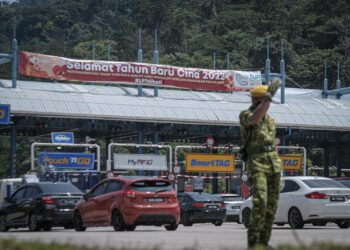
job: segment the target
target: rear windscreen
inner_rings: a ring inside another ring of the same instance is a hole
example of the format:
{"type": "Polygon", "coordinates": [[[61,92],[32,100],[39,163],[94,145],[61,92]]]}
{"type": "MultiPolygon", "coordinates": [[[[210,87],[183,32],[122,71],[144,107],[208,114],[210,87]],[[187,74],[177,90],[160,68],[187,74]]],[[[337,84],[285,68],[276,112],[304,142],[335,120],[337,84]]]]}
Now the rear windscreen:
{"type": "Polygon", "coordinates": [[[332,180],[319,179],[317,180],[303,180],[304,183],[311,188],[344,188],[344,186],[336,181],[332,180]]]}
{"type": "Polygon", "coordinates": [[[131,189],[144,192],[162,192],[171,191],[172,189],[172,187],[170,183],[166,181],[157,181],[149,180],[145,180],[143,181],[137,181],[130,185],[131,189]]]}
{"type": "Polygon", "coordinates": [[[349,188],[350,188],[350,180],[338,180],[338,182],[339,182],[345,186],[349,188]]]}
{"type": "Polygon", "coordinates": [[[41,184],[39,185],[43,192],[43,193],[52,194],[60,194],[64,193],[77,194],[82,194],[82,192],[76,187],[72,184],[68,183],[44,183],[46,184],[41,184]]]}
{"type": "Polygon", "coordinates": [[[241,197],[233,196],[221,196],[221,199],[224,201],[242,201],[242,198],[241,197]]]}
{"type": "Polygon", "coordinates": [[[215,195],[207,193],[196,193],[192,192],[194,193],[188,193],[192,198],[195,201],[205,201],[203,202],[210,201],[217,201],[221,202],[220,196],[219,198],[217,195],[215,195]]]}

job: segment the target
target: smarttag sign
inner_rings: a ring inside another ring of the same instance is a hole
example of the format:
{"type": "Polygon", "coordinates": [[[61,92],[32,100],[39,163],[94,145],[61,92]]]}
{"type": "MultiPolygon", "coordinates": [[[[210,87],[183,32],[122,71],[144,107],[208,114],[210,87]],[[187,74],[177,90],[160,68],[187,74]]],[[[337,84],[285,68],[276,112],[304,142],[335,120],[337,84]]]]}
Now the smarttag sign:
{"type": "Polygon", "coordinates": [[[10,105],[0,104],[0,124],[10,124],[10,105]]]}
{"type": "Polygon", "coordinates": [[[302,168],[302,164],[303,160],[302,161],[302,156],[296,155],[290,156],[284,155],[280,155],[280,158],[282,162],[284,170],[299,170],[302,168]]]}
{"type": "Polygon", "coordinates": [[[74,136],[73,132],[52,132],[51,135],[52,143],[59,143],[74,144],[74,136]]]}
{"type": "Polygon", "coordinates": [[[67,169],[67,168],[72,169],[93,169],[94,167],[95,154],[91,153],[70,153],[50,152],[39,152],[39,165],[46,165],[50,168],[67,169]]]}
{"type": "Polygon", "coordinates": [[[188,153],[190,154],[185,154],[186,170],[186,172],[233,172],[235,171],[234,160],[234,155],[226,154],[196,154],[188,153]]]}

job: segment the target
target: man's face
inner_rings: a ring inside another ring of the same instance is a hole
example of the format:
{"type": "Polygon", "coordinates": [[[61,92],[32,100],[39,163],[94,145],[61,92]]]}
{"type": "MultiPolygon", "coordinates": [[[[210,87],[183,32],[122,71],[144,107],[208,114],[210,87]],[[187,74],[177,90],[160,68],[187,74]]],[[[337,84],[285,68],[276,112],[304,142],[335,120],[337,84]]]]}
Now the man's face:
{"type": "Polygon", "coordinates": [[[257,105],[265,100],[265,97],[252,97],[252,103],[254,106],[257,105]]]}

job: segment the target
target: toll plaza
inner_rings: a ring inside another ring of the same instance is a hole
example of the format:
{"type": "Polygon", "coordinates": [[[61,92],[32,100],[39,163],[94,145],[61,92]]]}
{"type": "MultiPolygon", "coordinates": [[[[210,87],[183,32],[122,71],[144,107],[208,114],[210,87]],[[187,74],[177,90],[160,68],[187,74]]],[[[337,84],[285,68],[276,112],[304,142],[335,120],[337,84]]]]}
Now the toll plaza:
{"type": "MultiPolygon", "coordinates": [[[[164,71],[163,65],[127,62],[89,61],[97,71],[117,64],[124,75],[122,79],[117,75],[97,79],[88,77],[84,69],[76,69],[73,75],[57,73],[68,69],[64,65],[74,65],[75,59],[50,56],[31,52],[17,51],[17,41],[13,40],[13,52],[2,56],[13,65],[12,79],[0,80],[0,106],[2,120],[0,135],[10,142],[8,174],[11,177],[22,175],[27,171],[37,169],[41,177],[60,178],[68,178],[76,169],[78,175],[85,172],[85,179],[89,180],[89,173],[99,172],[104,173],[111,170],[122,171],[119,160],[130,157],[116,154],[147,154],[148,148],[139,145],[168,145],[173,148],[179,145],[201,145],[210,143],[215,147],[200,149],[192,149],[193,153],[222,154],[233,154],[234,159],[211,159],[209,155],[199,160],[193,159],[189,152],[187,156],[188,161],[196,160],[198,164],[209,160],[225,165],[225,161],[234,161],[234,170],[212,173],[201,170],[191,173],[208,179],[214,190],[218,190],[218,177],[226,182],[239,176],[244,167],[233,150],[240,145],[239,113],[250,106],[249,88],[258,84],[269,84],[273,78],[279,78],[282,84],[269,109],[269,114],[275,119],[280,146],[288,146],[306,148],[301,151],[286,150],[281,153],[286,170],[285,175],[304,174],[316,166],[322,167],[324,176],[348,174],[350,158],[350,121],[349,88],[340,88],[340,83],[335,90],[329,90],[326,83],[322,90],[286,88],[286,75],[282,49],[279,74],[271,72],[271,61],[267,55],[264,72],[251,71],[195,69],[167,66],[171,72],[177,72],[177,79],[157,74],[164,71]],[[114,143],[135,144],[133,151],[123,149],[121,153],[111,150],[109,145],[114,143]],[[77,153],[84,153],[83,163],[94,161],[94,168],[87,164],[80,168],[72,163],[80,157],[77,153]],[[20,54],[20,65],[19,69],[22,79],[18,80],[17,58],[20,54]],[[19,158],[31,156],[31,162],[18,162],[19,158]],[[71,132],[74,132],[74,142],[65,143],[71,132]],[[32,66],[30,58],[35,58],[36,64],[32,66]],[[34,151],[29,146],[36,142],[34,151]],[[95,149],[90,148],[91,143],[97,145],[95,149]],[[46,72],[35,71],[38,67],[46,72]],[[64,134],[52,135],[53,131],[64,134]],[[213,148],[222,146],[230,149],[213,148]],[[53,143],[52,138],[61,141],[53,143]],[[21,151],[17,144],[21,141],[21,151]],[[157,84],[147,84],[143,82],[152,82],[157,84]],[[136,69],[142,69],[138,74],[136,69]],[[68,169],[73,170],[68,175],[68,169]],[[36,81],[30,79],[42,79],[36,81]],[[335,166],[335,172],[331,166],[335,166]],[[211,143],[214,139],[216,144],[211,143]]],[[[186,161],[185,155],[177,157],[166,154],[167,169],[177,169],[179,163],[186,161]]],[[[234,185],[224,183],[223,190],[231,192],[234,185]]],[[[187,175],[185,166],[180,166],[179,174],[187,175]]],[[[139,174],[145,174],[142,169],[134,170],[139,174]]],[[[164,150],[158,146],[153,151],[164,150]]],[[[85,189],[85,185],[78,181],[80,186],[85,189]]],[[[149,152],[156,156],[158,152],[149,152]]],[[[130,159],[135,165],[136,159],[130,159]]],[[[154,169],[156,173],[163,169],[154,169]]]]}

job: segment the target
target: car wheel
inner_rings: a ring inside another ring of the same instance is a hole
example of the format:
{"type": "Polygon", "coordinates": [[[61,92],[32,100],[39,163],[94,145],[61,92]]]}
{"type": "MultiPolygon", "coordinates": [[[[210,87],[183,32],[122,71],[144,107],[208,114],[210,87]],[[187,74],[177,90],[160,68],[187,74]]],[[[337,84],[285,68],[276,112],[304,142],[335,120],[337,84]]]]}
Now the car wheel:
{"type": "Polygon", "coordinates": [[[182,222],[183,226],[192,226],[193,224],[190,220],[188,215],[184,214],[183,214],[182,218],[182,222]]]}
{"type": "Polygon", "coordinates": [[[76,231],[85,231],[86,229],[87,228],[83,226],[83,221],[81,216],[79,212],[77,211],[76,211],[73,216],[73,225],[76,231]]]}
{"type": "Polygon", "coordinates": [[[174,224],[171,224],[165,225],[166,230],[169,231],[174,231],[178,228],[178,224],[172,223],[174,224]]]}
{"type": "Polygon", "coordinates": [[[326,222],[313,222],[312,225],[315,226],[324,226],[328,223],[326,222]]]}
{"type": "Polygon", "coordinates": [[[344,221],[340,222],[337,223],[337,224],[339,228],[344,229],[346,229],[350,227],[350,222],[344,221]]]}
{"type": "Polygon", "coordinates": [[[251,212],[249,208],[245,208],[242,213],[242,221],[243,225],[247,228],[249,227],[250,215],[251,212]]]}
{"type": "Polygon", "coordinates": [[[52,227],[51,223],[47,223],[43,225],[43,230],[46,231],[51,231],[52,227]]]}
{"type": "Polygon", "coordinates": [[[114,211],[112,217],[112,225],[115,231],[123,231],[125,230],[125,226],[124,221],[122,216],[119,211],[114,211]]]}
{"type": "Polygon", "coordinates": [[[223,222],[222,220],[216,220],[218,221],[214,221],[213,224],[216,226],[222,226],[223,222]]]}
{"type": "Polygon", "coordinates": [[[128,231],[134,231],[136,229],[136,225],[125,225],[125,230],[128,231]]]}
{"type": "Polygon", "coordinates": [[[302,216],[300,212],[297,208],[293,207],[289,212],[288,217],[289,226],[290,225],[292,229],[300,229],[304,227],[304,222],[302,216]]]}
{"type": "Polygon", "coordinates": [[[1,215],[0,218],[0,230],[1,232],[5,232],[9,231],[9,226],[6,225],[6,219],[4,215],[1,215]]]}
{"type": "Polygon", "coordinates": [[[37,215],[36,216],[33,212],[31,215],[30,213],[28,225],[29,231],[40,231],[41,228],[39,222],[37,215]]]}

